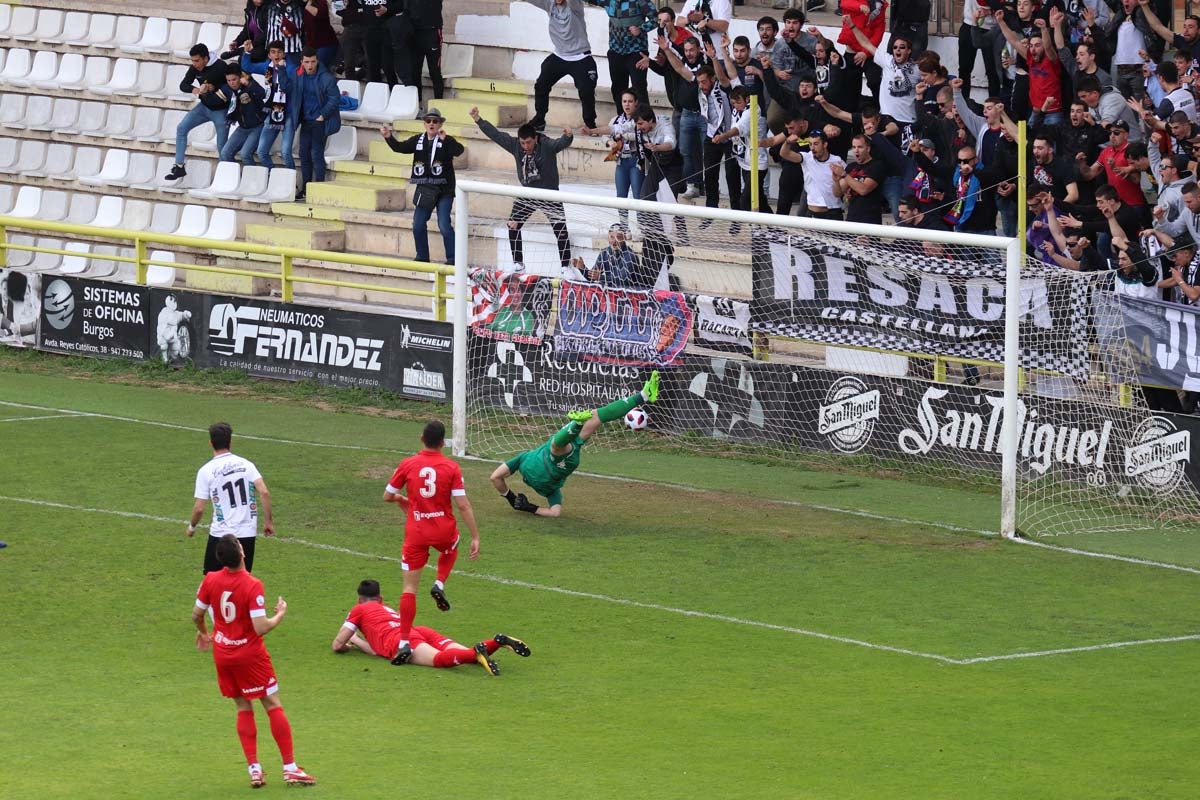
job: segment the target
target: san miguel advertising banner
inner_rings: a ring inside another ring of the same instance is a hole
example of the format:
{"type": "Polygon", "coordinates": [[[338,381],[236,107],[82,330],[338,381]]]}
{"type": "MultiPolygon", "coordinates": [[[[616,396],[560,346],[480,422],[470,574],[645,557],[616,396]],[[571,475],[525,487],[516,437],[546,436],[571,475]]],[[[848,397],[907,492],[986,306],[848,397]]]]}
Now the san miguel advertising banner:
{"type": "MultiPolygon", "coordinates": [[[[717,358],[686,357],[671,378],[670,406],[654,408],[658,424],[674,431],[747,442],[786,441],[802,449],[908,460],[915,458],[942,460],[997,471],[1002,460],[1003,393],[962,385],[928,383],[866,375],[852,375],[788,365],[717,358]]],[[[1019,467],[1029,479],[1067,477],[1095,485],[1130,484],[1164,492],[1175,488],[1185,477],[1200,488],[1200,451],[1200,417],[1164,414],[1151,416],[1051,398],[1023,398],[1019,408],[1019,467]]]]}
{"type": "Polygon", "coordinates": [[[478,337],[524,345],[539,345],[552,338],[558,358],[641,366],[668,366],[681,354],[692,333],[694,313],[680,292],[607,288],[593,283],[559,280],[556,293],[554,278],[477,269],[471,271],[472,304],[471,331],[478,337]]]}
{"type": "Polygon", "coordinates": [[[1123,327],[1114,329],[1114,341],[1129,354],[1139,383],[1200,392],[1200,309],[1191,306],[1123,296],[1119,296],[1120,316],[1123,327]]]}
{"type": "MultiPolygon", "coordinates": [[[[751,330],[830,344],[867,347],[896,352],[924,352],[1002,362],[1005,314],[1004,263],[979,259],[957,260],[922,255],[911,243],[892,244],[897,264],[904,263],[904,271],[856,257],[853,251],[801,236],[765,230],[755,244],[752,260],[753,282],[751,330]]],[[[1022,366],[1061,372],[1080,379],[1088,378],[1089,288],[1087,281],[1051,281],[1028,275],[1021,292],[1022,341],[1034,343],[1022,351],[1022,366]],[[1038,349],[1039,340],[1051,347],[1038,349]]]]}

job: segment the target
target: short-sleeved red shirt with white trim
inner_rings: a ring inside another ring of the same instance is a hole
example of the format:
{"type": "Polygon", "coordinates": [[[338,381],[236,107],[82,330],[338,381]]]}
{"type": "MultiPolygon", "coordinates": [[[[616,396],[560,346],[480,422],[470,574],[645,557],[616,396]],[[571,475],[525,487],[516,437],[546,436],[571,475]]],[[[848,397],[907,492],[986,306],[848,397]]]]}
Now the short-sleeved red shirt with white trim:
{"type": "Polygon", "coordinates": [[[219,665],[245,662],[266,654],[266,649],[261,636],[254,629],[252,618],[266,616],[263,583],[244,569],[231,572],[227,567],[219,571],[207,573],[197,592],[196,606],[205,610],[212,609],[214,623],[213,640],[214,661],[219,665]]]}
{"type": "Polygon", "coordinates": [[[406,537],[413,535],[432,541],[452,539],[456,534],[456,523],[452,507],[451,496],[464,496],[466,492],[460,467],[456,462],[439,452],[424,450],[400,462],[388,485],[387,491],[395,494],[405,491],[409,502],[405,529],[406,537]]]}

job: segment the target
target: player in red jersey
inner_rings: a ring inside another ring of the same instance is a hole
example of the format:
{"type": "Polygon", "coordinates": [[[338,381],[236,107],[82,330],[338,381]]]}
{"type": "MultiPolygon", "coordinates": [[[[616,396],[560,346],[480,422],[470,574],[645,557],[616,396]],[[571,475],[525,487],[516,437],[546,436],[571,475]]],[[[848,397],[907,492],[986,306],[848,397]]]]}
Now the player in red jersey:
{"type": "MultiPolygon", "coordinates": [[[[383,604],[379,582],[367,579],[358,585],[358,603],[352,608],[332,644],[333,652],[344,653],[356,649],[368,654],[390,659],[398,653],[400,638],[400,614],[383,604]]],[[[523,641],[504,634],[498,634],[469,648],[431,628],[413,625],[410,635],[411,655],[406,663],[439,668],[448,668],[477,661],[490,675],[499,676],[498,666],[489,656],[505,646],[524,658],[531,654],[531,650],[523,641]]]]}
{"type": "Polygon", "coordinates": [[[196,647],[203,652],[212,647],[220,690],[223,696],[233,699],[238,711],[236,728],[249,768],[251,787],[258,788],[266,784],[257,755],[257,735],[252,699],[259,699],[267,713],[271,731],[282,755],[284,783],[291,785],[313,785],[317,780],[294,762],[291,728],[278,695],[278,685],[269,654],[261,638],[277,626],[286,614],[288,604],[279,596],[273,616],[267,617],[263,584],[245,569],[244,551],[236,535],[225,534],[217,541],[215,555],[223,569],[207,573],[199,588],[191,617],[197,629],[196,647]],[[207,613],[212,608],[214,627],[212,635],[207,630],[207,613]]]}
{"type": "Polygon", "coordinates": [[[445,612],[451,607],[444,594],[444,584],[457,559],[459,536],[452,506],[457,508],[472,535],[469,558],[474,561],[478,556],[480,545],[479,534],[471,505],[466,495],[462,474],[458,464],[443,454],[445,431],[443,423],[435,420],[426,424],[421,439],[424,449],[399,464],[384,492],[384,502],[394,502],[407,512],[402,557],[403,587],[399,605],[400,621],[400,642],[393,664],[405,664],[411,654],[410,633],[416,610],[416,594],[422,570],[427,564],[431,547],[438,551],[437,576],[430,592],[438,608],[445,612]]]}

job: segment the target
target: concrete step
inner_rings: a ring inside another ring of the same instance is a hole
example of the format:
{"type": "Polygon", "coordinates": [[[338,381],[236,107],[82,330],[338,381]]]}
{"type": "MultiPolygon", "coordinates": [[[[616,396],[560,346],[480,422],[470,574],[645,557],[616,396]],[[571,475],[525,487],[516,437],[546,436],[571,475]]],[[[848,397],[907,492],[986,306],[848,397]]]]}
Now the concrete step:
{"type": "Polygon", "coordinates": [[[446,98],[437,101],[437,107],[446,118],[448,122],[459,124],[474,125],[469,113],[472,108],[477,108],[481,118],[485,119],[499,127],[514,126],[524,121],[527,113],[526,105],[512,106],[506,106],[495,103],[488,103],[468,102],[460,100],[446,98]]]}
{"type": "Polygon", "coordinates": [[[406,206],[404,188],[383,185],[357,175],[353,176],[339,175],[333,181],[319,182],[310,182],[306,188],[308,204],[317,207],[329,207],[341,209],[386,210],[403,210],[406,206]]]}
{"type": "Polygon", "coordinates": [[[376,162],[372,160],[337,161],[332,167],[333,171],[338,175],[351,175],[372,183],[377,183],[382,187],[396,186],[397,182],[407,181],[411,173],[411,166],[376,162]]]}
{"type": "Polygon", "coordinates": [[[450,78],[449,84],[455,91],[466,91],[518,95],[532,97],[532,86],[530,82],[513,79],[502,79],[483,77],[450,78]]]}
{"type": "Polygon", "coordinates": [[[498,104],[506,106],[525,108],[527,115],[533,99],[532,95],[528,96],[518,93],[491,92],[472,90],[463,90],[455,89],[454,94],[454,99],[471,103],[498,104]]]}
{"type": "Polygon", "coordinates": [[[312,220],[293,217],[282,218],[277,217],[275,222],[267,224],[258,223],[246,225],[246,241],[282,246],[319,250],[342,251],[345,247],[345,223],[312,220]]]}
{"type": "Polygon", "coordinates": [[[326,221],[341,221],[343,209],[331,206],[315,205],[309,202],[282,202],[271,204],[271,210],[278,218],[285,218],[308,219],[326,221]]]}

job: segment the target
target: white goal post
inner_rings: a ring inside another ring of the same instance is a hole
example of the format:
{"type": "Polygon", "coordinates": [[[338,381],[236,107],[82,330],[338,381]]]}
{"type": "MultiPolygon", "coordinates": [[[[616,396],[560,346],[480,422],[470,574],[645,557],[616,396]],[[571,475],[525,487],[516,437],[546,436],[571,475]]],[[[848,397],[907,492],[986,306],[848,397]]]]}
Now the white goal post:
{"type": "MultiPolygon", "coordinates": [[[[478,311],[472,292],[479,285],[481,273],[493,273],[493,287],[514,277],[516,258],[509,259],[509,237],[504,229],[510,200],[565,204],[571,244],[577,252],[595,244],[592,253],[608,243],[603,238],[618,214],[637,223],[632,241],[641,243],[640,258],[646,259],[648,236],[644,219],[662,219],[658,232],[672,237],[667,219],[680,218],[701,221],[701,225],[675,224],[677,236],[672,249],[674,266],[684,265],[682,270],[711,269],[723,276],[755,271],[761,259],[775,259],[775,253],[798,245],[826,251],[821,264],[838,264],[855,258],[860,278],[869,272],[878,279],[874,289],[885,295],[905,279],[915,282],[928,278],[931,302],[938,303],[938,287],[951,287],[962,296],[981,296],[997,309],[1003,303],[1003,333],[989,331],[990,344],[976,355],[974,350],[948,350],[943,354],[933,353],[924,357],[945,357],[950,362],[989,364],[990,395],[984,397],[983,386],[976,393],[974,411],[960,402],[958,410],[944,411],[945,417],[935,417],[935,400],[948,394],[941,383],[929,383],[925,374],[900,375],[889,395],[880,402],[880,393],[867,387],[845,403],[859,402],[857,398],[871,397],[872,427],[876,422],[914,444],[902,451],[919,455],[890,457],[893,461],[910,457],[914,463],[933,461],[924,454],[936,450],[938,437],[958,447],[953,454],[961,463],[953,465],[984,475],[984,481],[994,486],[997,467],[1001,475],[1001,535],[1014,536],[1025,529],[1020,512],[1022,486],[1030,484],[1044,510],[1058,504],[1069,511],[1033,510],[1030,515],[1039,519],[1034,533],[1070,533],[1073,517],[1094,505],[1090,493],[1068,498],[1063,487],[1075,481],[1054,472],[1048,465],[1069,464],[1077,468],[1089,458],[1103,459],[1112,426],[1104,427],[1109,397],[1130,395],[1114,381],[1101,380],[1104,400],[1080,405],[1078,413],[1089,415],[1087,425],[1053,427],[1044,421],[1051,415],[1042,413],[1022,399],[1025,381],[1034,373],[1047,375],[1058,371],[1057,355],[1031,360],[1028,343],[1021,340],[1022,317],[1037,315],[1036,305],[1045,299],[1031,299],[1030,295],[1039,295],[1036,287],[1048,281],[1062,283],[1057,296],[1072,295],[1076,314],[1091,298],[1096,279],[1067,270],[1033,272],[1037,279],[1030,280],[1031,271],[1049,269],[1032,261],[1022,261],[1019,240],[1003,237],[950,233],[946,231],[839,222],[807,217],[777,216],[691,205],[655,203],[579,192],[557,192],[459,179],[456,186],[455,311],[455,374],[452,417],[455,455],[470,453],[494,457],[522,451],[541,443],[551,431],[555,409],[530,410],[514,400],[515,393],[530,386],[528,355],[519,365],[523,372],[502,389],[503,402],[483,403],[473,382],[480,374],[470,362],[473,347],[504,348],[507,354],[529,344],[497,343],[497,335],[476,341],[473,325],[478,311]],[[923,414],[920,424],[906,421],[907,429],[900,422],[884,421],[891,398],[914,398],[924,390],[924,402],[912,415],[923,414]],[[991,277],[979,278],[971,270],[984,268],[985,263],[991,277]],[[1033,471],[1021,465],[1033,461],[1033,471]],[[727,233],[712,234],[718,228],[727,233]]],[[[842,373],[852,385],[864,384],[853,375],[860,373],[864,379],[874,378],[875,366],[830,366],[826,362],[812,372],[820,372],[825,384],[806,386],[805,370],[799,366],[791,372],[792,387],[775,385],[756,389],[752,368],[762,363],[746,358],[736,362],[702,349],[715,369],[739,369],[737,380],[749,386],[749,410],[740,410],[735,421],[713,425],[709,435],[703,435],[704,425],[682,417],[665,421],[660,407],[652,409],[652,440],[660,446],[668,439],[678,446],[706,447],[706,441],[719,440],[722,447],[743,446],[737,434],[745,426],[746,416],[761,420],[762,410],[754,405],[770,392],[772,400],[789,391],[798,391],[799,405],[822,402],[821,413],[831,415],[819,423],[830,431],[845,423],[837,415],[847,413],[845,404],[839,407],[840,394],[823,402],[816,393],[827,389],[830,374],[842,373]],[[655,429],[672,437],[653,438],[655,429]],[[681,421],[679,427],[671,427],[671,423],[681,421]]],[[[521,280],[546,282],[546,311],[557,312],[562,301],[583,277],[570,278],[560,267],[553,236],[546,236],[547,225],[539,214],[526,226],[526,240],[540,236],[541,254],[531,255],[532,248],[527,242],[520,273],[521,280]]],[[[855,339],[834,337],[822,339],[821,347],[843,355],[869,353],[875,346],[855,339]]],[[[781,317],[773,321],[780,324],[766,333],[774,344],[805,340],[808,327],[781,323],[781,317]]],[[[766,436],[771,455],[790,459],[792,450],[787,431],[766,436]]],[[[620,371],[615,359],[594,359],[605,363],[576,368],[577,372],[613,374],[620,371]]],[[[559,348],[541,360],[559,369],[566,369],[562,362],[566,348],[550,344],[551,331],[546,329],[547,349],[559,348]]],[[[710,376],[691,377],[692,402],[703,410],[703,379],[710,376]]],[[[617,441],[617,446],[641,446],[636,435],[609,434],[606,427],[605,441],[617,441]]],[[[827,452],[826,456],[861,458],[863,452],[835,445],[841,452],[827,452]]],[[[705,290],[672,282],[670,294],[705,290]]],[[[1079,385],[1099,383],[1095,378],[1081,378],[1076,374],[1066,379],[1079,385]]],[[[891,349],[901,355],[913,356],[914,348],[897,345],[891,349]]],[[[1046,348],[1065,335],[1060,329],[1046,338],[1046,348]]],[[[1060,403],[1059,416],[1077,413],[1072,405],[1060,403]]],[[[730,301],[744,305],[752,301],[751,297],[739,296],[730,301]]],[[[1155,506],[1145,516],[1161,518],[1159,506],[1155,506]]],[[[1121,487],[1121,502],[1128,500],[1127,487],[1121,487]]],[[[852,274],[838,278],[852,283],[857,276],[852,274]]],[[[1115,443],[1109,455],[1110,462],[1117,458],[1115,443]]],[[[670,258],[662,268],[662,278],[666,278],[670,258]]],[[[711,402],[714,417],[719,414],[718,404],[711,402]]],[[[1105,499],[1111,494],[1110,487],[1102,487],[1105,499]]],[[[944,372],[937,372],[934,380],[944,380],[944,372]]],[[[1065,342],[1079,349],[1080,342],[1065,342]]],[[[1111,440],[1117,441],[1121,436],[1114,433],[1111,440]]],[[[1101,475],[1095,482],[1108,481],[1101,475]]],[[[924,348],[916,354],[930,354],[924,348]]],[[[551,386],[567,385],[554,381],[551,386]]],[[[1126,516],[1137,513],[1127,509],[1126,516]]],[[[955,392],[966,387],[954,386],[955,392]]]]}

